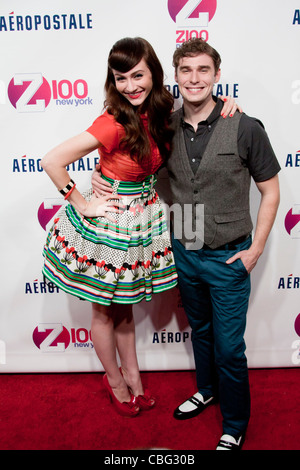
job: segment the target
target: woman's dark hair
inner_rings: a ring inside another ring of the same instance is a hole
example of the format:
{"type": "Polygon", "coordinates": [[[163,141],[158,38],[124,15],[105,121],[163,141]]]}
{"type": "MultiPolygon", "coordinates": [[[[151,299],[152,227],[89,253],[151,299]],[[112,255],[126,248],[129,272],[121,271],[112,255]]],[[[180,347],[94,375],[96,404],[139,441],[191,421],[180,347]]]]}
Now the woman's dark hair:
{"type": "Polygon", "coordinates": [[[167,124],[169,118],[173,107],[174,102],[173,98],[163,84],[164,76],[162,67],[156,54],[149,42],[142,38],[136,38],[124,38],[115,43],[109,54],[108,61],[108,68],[105,86],[106,97],[105,104],[107,111],[115,117],[116,121],[120,123],[125,129],[125,136],[121,143],[121,148],[128,151],[132,159],[140,161],[150,156],[150,143],[143,125],[138,114],[147,112],[148,118],[149,131],[158,147],[162,158],[166,159],[169,153],[173,134],[167,124]],[[152,75],[153,88],[139,110],[132,106],[128,100],[119,93],[116,87],[115,80],[112,70],[116,70],[122,73],[126,73],[137,65],[143,58],[152,75]]]}

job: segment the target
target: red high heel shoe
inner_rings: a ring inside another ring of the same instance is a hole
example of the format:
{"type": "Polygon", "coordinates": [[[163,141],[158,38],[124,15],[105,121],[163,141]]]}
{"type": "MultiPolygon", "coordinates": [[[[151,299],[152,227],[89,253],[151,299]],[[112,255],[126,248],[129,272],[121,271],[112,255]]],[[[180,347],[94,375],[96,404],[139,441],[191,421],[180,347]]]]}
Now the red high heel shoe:
{"type": "Polygon", "coordinates": [[[123,416],[132,417],[136,416],[139,412],[140,410],[138,406],[137,407],[137,402],[136,397],[134,397],[131,393],[131,398],[130,402],[120,402],[116,397],[114,394],[112,389],[108,381],[106,373],[103,378],[103,382],[105,387],[106,388],[109,395],[111,401],[114,405],[119,414],[123,416]]]}
{"type": "MultiPolygon", "coordinates": [[[[145,389],[144,394],[145,395],[139,395],[136,397],[136,403],[138,407],[142,410],[148,410],[154,407],[156,401],[154,397],[153,397],[148,389],[145,389]]],[[[119,369],[122,376],[123,376],[122,367],[119,368],[119,369]]]]}
{"type": "Polygon", "coordinates": [[[136,403],[138,407],[142,410],[148,410],[154,407],[156,401],[154,397],[153,397],[148,389],[145,389],[144,395],[138,395],[136,398],[136,403]]]}

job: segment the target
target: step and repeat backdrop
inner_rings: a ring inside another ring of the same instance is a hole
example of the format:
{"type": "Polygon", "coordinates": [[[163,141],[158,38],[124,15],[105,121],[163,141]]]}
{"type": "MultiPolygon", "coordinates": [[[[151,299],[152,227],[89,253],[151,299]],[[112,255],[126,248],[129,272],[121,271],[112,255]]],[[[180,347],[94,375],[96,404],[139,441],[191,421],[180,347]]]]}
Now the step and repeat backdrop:
{"type": "MultiPolygon", "coordinates": [[[[172,65],[172,55],[178,45],[193,36],[204,38],[220,52],[222,59],[222,77],[215,89],[215,95],[232,95],[248,115],[257,117],[263,122],[282,168],[280,173],[281,201],[276,221],[264,253],[252,274],[252,288],[246,336],[249,367],[294,367],[300,364],[300,141],[300,69],[299,52],[300,30],[300,5],[298,0],[281,1],[277,0],[127,0],[48,0],[42,1],[0,0],[0,31],[1,207],[1,255],[0,372],[54,372],[103,371],[94,351],[90,331],[91,305],[45,284],[41,272],[43,262],[42,251],[47,233],[58,210],[65,202],[41,167],[40,160],[50,148],[88,128],[103,109],[103,91],[108,53],[115,41],[126,36],[142,36],[152,44],[164,67],[166,85],[174,96],[176,109],[182,104],[172,65]]],[[[134,307],[137,332],[137,345],[141,370],[194,369],[190,330],[181,303],[179,293],[176,289],[158,296],[150,303],[142,302],[134,307]]],[[[98,155],[94,152],[71,166],[68,171],[81,190],[88,189],[98,155]]],[[[157,188],[164,201],[168,201],[168,176],[161,172],[157,188]]],[[[251,211],[255,222],[260,199],[255,185],[251,188],[251,211]]]]}

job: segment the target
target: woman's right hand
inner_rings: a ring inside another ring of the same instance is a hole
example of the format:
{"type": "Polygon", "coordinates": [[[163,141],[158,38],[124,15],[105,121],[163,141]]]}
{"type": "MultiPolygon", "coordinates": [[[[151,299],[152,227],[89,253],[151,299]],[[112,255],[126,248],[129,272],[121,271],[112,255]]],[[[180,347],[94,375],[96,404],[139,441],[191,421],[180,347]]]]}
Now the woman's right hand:
{"type": "Polygon", "coordinates": [[[122,209],[120,208],[125,207],[120,200],[120,196],[116,195],[112,195],[102,196],[97,197],[94,192],[89,202],[87,200],[85,208],[81,212],[83,216],[91,218],[100,217],[105,217],[112,222],[116,224],[116,221],[110,213],[121,213],[122,209]]]}

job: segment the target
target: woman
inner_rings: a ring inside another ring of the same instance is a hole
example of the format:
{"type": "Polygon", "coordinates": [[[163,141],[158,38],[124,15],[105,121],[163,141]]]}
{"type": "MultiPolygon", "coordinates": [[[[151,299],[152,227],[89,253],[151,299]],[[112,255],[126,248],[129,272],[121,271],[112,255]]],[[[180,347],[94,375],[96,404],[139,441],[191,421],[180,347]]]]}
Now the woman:
{"type": "Polygon", "coordinates": [[[92,339],[97,354],[105,370],[104,383],[117,410],[123,415],[134,416],[142,409],[151,409],[156,402],[149,391],[143,389],[139,372],[135,344],[135,329],[131,305],[144,299],[151,300],[152,294],[175,287],[177,279],[168,232],[159,199],[153,187],[155,183],[154,175],[168,155],[172,134],[166,125],[173,106],[173,99],[163,86],[163,70],[154,51],[148,42],[140,38],[133,39],[127,38],[117,42],[109,53],[106,86],[106,111],[86,131],[54,148],[42,160],[42,166],[54,183],[70,204],[55,219],[53,228],[49,234],[44,251],[45,261],[43,272],[45,276],[65,291],[92,302],[92,339]],[[66,171],[67,166],[95,149],[99,149],[103,178],[114,185],[114,195],[98,198],[89,191],[82,196],[66,171]],[[120,370],[117,362],[116,350],[121,362],[120,370]]]}

